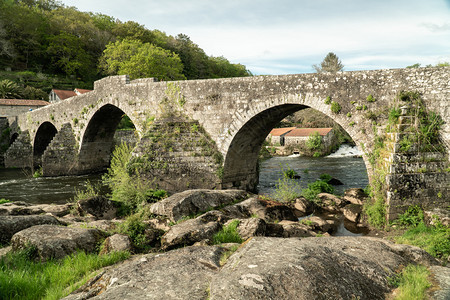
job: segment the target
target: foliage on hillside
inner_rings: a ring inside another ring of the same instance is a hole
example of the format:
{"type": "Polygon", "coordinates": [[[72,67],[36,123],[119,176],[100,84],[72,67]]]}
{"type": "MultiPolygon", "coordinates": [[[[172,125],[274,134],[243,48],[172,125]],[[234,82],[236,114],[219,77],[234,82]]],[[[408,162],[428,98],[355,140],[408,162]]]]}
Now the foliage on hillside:
{"type": "Polygon", "coordinates": [[[0,69],[2,78],[7,78],[24,87],[31,86],[48,92],[49,87],[62,88],[76,84],[80,87],[91,88],[94,81],[106,75],[119,74],[131,68],[133,64],[142,62],[143,55],[149,53],[163,64],[169,59],[177,72],[169,75],[165,74],[161,75],[161,66],[154,67],[155,61],[149,72],[143,72],[134,76],[156,77],[163,80],[184,79],[197,79],[246,76],[252,75],[243,65],[231,63],[223,57],[210,57],[186,35],[169,36],[158,30],[149,30],[142,25],[132,21],[123,22],[105,14],[78,11],[75,7],[68,7],[55,0],[1,0],[0,5],[0,69]],[[135,49],[138,54],[125,70],[116,69],[112,70],[99,64],[106,48],[123,42],[125,40],[132,40],[140,46],[135,49]],[[58,86],[60,77],[69,79],[70,85],[58,86]],[[42,77],[48,78],[57,76],[58,80],[54,80],[50,87],[47,80],[43,83],[42,77]],[[16,73],[26,71],[31,80],[27,80],[23,74],[16,73]]]}

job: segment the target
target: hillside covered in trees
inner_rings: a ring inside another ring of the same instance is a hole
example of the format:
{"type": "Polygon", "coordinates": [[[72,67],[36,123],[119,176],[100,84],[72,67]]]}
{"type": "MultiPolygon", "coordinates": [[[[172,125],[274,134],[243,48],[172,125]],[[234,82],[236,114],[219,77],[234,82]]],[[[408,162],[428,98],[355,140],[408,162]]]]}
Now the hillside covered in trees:
{"type": "Polygon", "coordinates": [[[55,0],[0,0],[0,81],[7,79],[16,83],[19,90],[14,97],[41,99],[53,88],[91,88],[94,81],[105,76],[128,74],[133,78],[146,77],[156,77],[162,80],[199,79],[248,76],[252,74],[242,64],[233,64],[223,57],[209,56],[186,35],[180,34],[175,37],[166,34],[156,29],[151,30],[133,21],[122,21],[103,14],[79,11],[74,7],[68,7],[55,0]]]}

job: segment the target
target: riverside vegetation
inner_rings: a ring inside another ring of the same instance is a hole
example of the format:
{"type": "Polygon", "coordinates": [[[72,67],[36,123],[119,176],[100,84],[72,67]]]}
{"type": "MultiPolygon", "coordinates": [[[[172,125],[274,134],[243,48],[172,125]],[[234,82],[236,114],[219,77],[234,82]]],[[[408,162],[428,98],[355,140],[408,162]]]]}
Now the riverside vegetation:
{"type": "MultiPolygon", "coordinates": [[[[53,260],[45,262],[37,262],[32,259],[33,248],[15,253],[11,252],[0,259],[0,295],[6,299],[57,299],[69,293],[83,284],[93,276],[91,272],[106,266],[128,258],[130,254],[126,252],[103,254],[86,254],[82,252],[69,256],[61,260],[53,260]],[[22,275],[28,273],[27,278],[22,275]]],[[[131,176],[128,167],[128,161],[131,150],[127,145],[123,144],[114,151],[111,166],[104,178],[104,182],[112,189],[109,197],[118,207],[124,221],[109,233],[121,232],[129,236],[132,241],[134,253],[145,253],[156,250],[147,239],[148,219],[156,217],[150,211],[148,205],[166,196],[165,192],[143,183],[138,174],[131,176]]],[[[399,232],[395,239],[399,242],[422,246],[434,256],[445,260],[450,254],[448,243],[449,229],[438,222],[431,226],[425,226],[422,211],[416,207],[410,209],[388,228],[393,232],[399,232]],[[420,231],[420,238],[416,232],[420,231]]],[[[284,168],[283,177],[279,182],[273,199],[263,200],[268,201],[278,200],[284,203],[288,203],[302,196],[315,204],[320,205],[319,193],[326,192],[333,193],[333,187],[327,183],[331,177],[325,174],[321,176],[319,180],[311,184],[305,189],[301,190],[295,178],[296,172],[288,168],[284,168]],[[291,194],[292,189],[297,192],[291,194]]],[[[423,292],[430,284],[427,278],[426,268],[411,265],[392,275],[390,280],[392,288],[397,287],[400,295],[413,293],[418,296],[416,281],[422,282],[419,290],[423,292]]],[[[240,220],[235,220],[222,227],[212,238],[212,244],[237,243],[222,254],[220,261],[222,267],[244,240],[238,230],[240,220]]],[[[98,195],[97,188],[91,184],[87,184],[87,190],[78,192],[76,201],[98,195]]],[[[195,215],[183,219],[178,222],[194,221],[195,215]]],[[[398,299],[408,299],[408,296],[398,296],[398,299]]],[[[98,245],[99,253],[103,245],[98,245]]]]}

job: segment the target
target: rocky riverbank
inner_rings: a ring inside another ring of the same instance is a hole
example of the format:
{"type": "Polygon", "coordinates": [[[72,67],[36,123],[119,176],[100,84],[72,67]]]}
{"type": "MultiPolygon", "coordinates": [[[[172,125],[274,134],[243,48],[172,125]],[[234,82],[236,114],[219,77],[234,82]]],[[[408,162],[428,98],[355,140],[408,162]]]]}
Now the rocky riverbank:
{"type": "MultiPolygon", "coordinates": [[[[71,294],[66,299],[328,299],[385,299],[395,290],[389,279],[410,263],[428,266],[435,279],[430,295],[434,299],[446,299],[449,295],[449,268],[440,266],[440,262],[420,248],[395,244],[379,238],[367,237],[332,237],[339,223],[336,214],[341,214],[356,227],[365,227],[361,211],[365,197],[360,189],[351,189],[342,197],[321,193],[315,203],[299,198],[293,203],[281,203],[239,190],[214,191],[210,190],[191,190],[176,194],[146,207],[150,217],[146,219],[145,239],[151,248],[148,254],[138,254],[116,266],[108,267],[82,287],[71,294]],[[236,230],[244,244],[225,243],[214,244],[215,236],[233,223],[237,224],[236,230]]],[[[117,217],[118,206],[100,196],[73,204],[34,206],[19,202],[0,204],[0,242],[11,245],[0,250],[0,256],[7,252],[32,247],[36,258],[43,261],[53,258],[61,258],[76,251],[96,252],[101,242],[102,253],[124,250],[137,253],[133,240],[125,234],[117,234],[115,228],[125,221],[117,217]]]]}

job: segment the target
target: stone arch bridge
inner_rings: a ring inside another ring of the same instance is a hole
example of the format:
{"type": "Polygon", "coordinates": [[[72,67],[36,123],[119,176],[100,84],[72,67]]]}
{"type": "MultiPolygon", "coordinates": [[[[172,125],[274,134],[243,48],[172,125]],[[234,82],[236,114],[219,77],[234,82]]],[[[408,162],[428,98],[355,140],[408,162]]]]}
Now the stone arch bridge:
{"type": "MultiPolygon", "coordinates": [[[[95,82],[94,91],[17,116],[9,120],[12,128],[19,136],[7,151],[5,162],[7,167],[31,167],[41,165],[45,176],[88,173],[105,169],[109,163],[113,135],[121,117],[125,114],[129,116],[136,128],[137,135],[142,138],[157,127],[148,126],[166,118],[168,110],[178,111],[187,123],[200,126],[204,131],[204,135],[214,142],[216,150],[224,159],[215,161],[201,158],[202,154],[194,153],[184,158],[187,162],[181,170],[176,171],[178,177],[198,177],[207,174],[220,174],[185,186],[227,188],[236,187],[254,190],[258,182],[257,160],[260,148],[266,136],[277,123],[290,114],[308,107],[314,108],[330,117],[344,128],[364,153],[363,157],[371,179],[376,167],[369,163],[369,156],[373,152],[375,138],[386,121],[382,116],[396,104],[396,95],[402,90],[420,92],[427,108],[440,114],[445,122],[441,135],[446,148],[429,171],[424,172],[408,171],[406,166],[395,166],[395,147],[386,163],[390,165],[389,176],[391,207],[410,204],[418,199],[437,206],[448,206],[449,187],[448,164],[448,152],[450,148],[450,67],[402,69],[290,75],[182,81],[174,82],[158,82],[151,78],[129,81],[127,76],[108,77],[95,82]],[[417,189],[404,193],[401,200],[392,196],[394,188],[398,189],[406,181],[413,181],[417,189]],[[332,105],[324,103],[327,97],[340,106],[340,112],[332,112],[332,105]],[[370,94],[377,101],[371,102],[366,100],[370,94]],[[411,172],[419,176],[408,178],[411,172]],[[412,200],[405,202],[405,197],[412,200]]],[[[178,144],[183,144],[185,136],[180,134],[178,144]]],[[[421,167],[420,162],[415,162],[413,168],[421,167]]],[[[398,210],[391,209],[393,216],[398,210]]]]}

